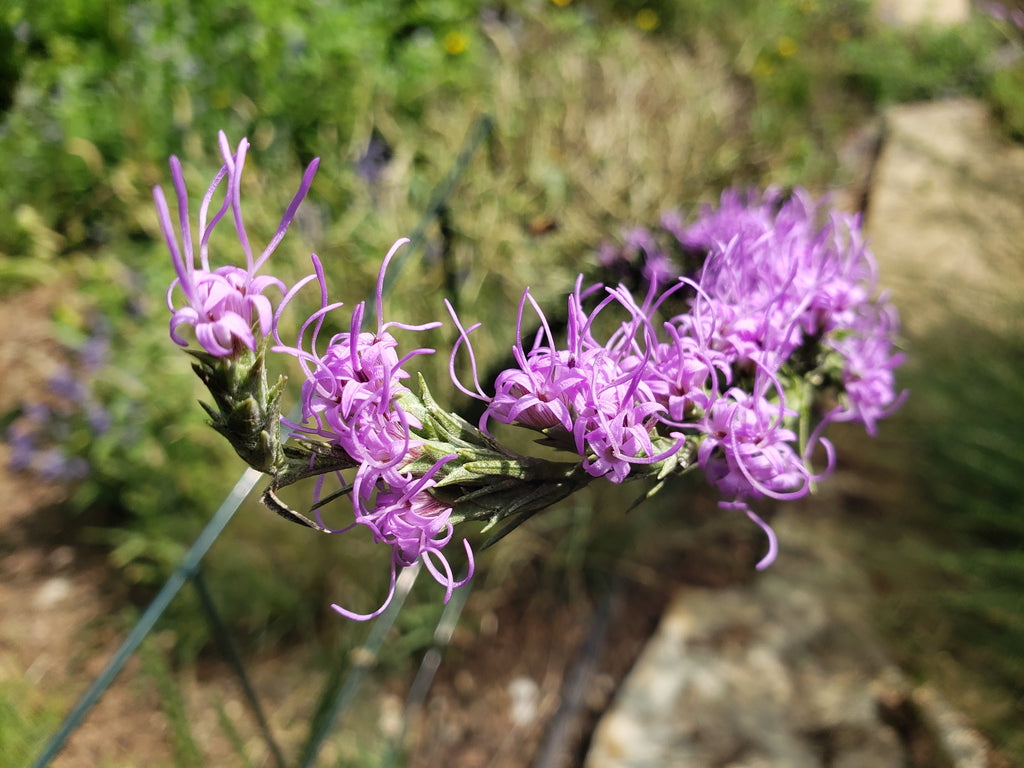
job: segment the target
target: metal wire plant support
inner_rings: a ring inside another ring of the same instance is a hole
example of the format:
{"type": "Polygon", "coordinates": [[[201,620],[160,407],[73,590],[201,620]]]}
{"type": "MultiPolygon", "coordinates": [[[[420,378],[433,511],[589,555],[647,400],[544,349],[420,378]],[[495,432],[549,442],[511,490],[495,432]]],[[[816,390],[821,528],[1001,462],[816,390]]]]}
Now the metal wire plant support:
{"type": "MultiPolygon", "coordinates": [[[[190,582],[195,589],[219,648],[239,682],[245,699],[265,740],[275,766],[283,768],[289,764],[274,737],[262,705],[245,669],[244,662],[207,587],[201,571],[201,562],[263,475],[249,467],[240,478],[111,658],[64,719],[32,766],[43,768],[52,762],[103,695],[184,586],[190,582]]],[[[309,735],[296,765],[306,768],[315,764],[322,747],[376,662],[380,650],[420,572],[419,565],[404,570],[397,582],[395,596],[388,608],[374,621],[355,661],[346,672],[348,657],[343,657],[329,674],[313,717],[309,735]]],[[[473,124],[454,163],[445,178],[436,188],[411,237],[402,261],[396,260],[389,275],[393,281],[405,260],[422,245],[430,222],[445,218],[447,202],[480,145],[492,134],[493,120],[485,114],[473,124]]],[[[432,648],[427,651],[407,697],[407,708],[423,702],[441,660],[441,649],[449,642],[468,595],[470,584],[455,592],[439,620],[434,635],[432,648]]]]}

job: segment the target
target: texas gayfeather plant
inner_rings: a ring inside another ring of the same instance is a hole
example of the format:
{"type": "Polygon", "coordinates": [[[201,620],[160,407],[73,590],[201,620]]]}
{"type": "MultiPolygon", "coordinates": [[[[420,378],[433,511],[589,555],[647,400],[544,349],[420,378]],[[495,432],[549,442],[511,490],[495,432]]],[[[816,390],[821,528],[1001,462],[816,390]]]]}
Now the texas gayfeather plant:
{"type": "Polygon", "coordinates": [[[177,219],[160,187],[154,189],[159,219],[177,274],[167,294],[171,339],[192,354],[194,369],[209,390],[214,404],[203,404],[212,424],[249,465],[269,475],[262,501],[281,516],[325,534],[342,534],[360,525],[390,551],[391,590],[378,609],[365,615],[334,605],[340,614],[360,621],[378,615],[390,603],[399,570],[419,562],[444,589],[445,601],[474,575],[473,549],[455,530],[465,522],[480,521],[496,541],[531,516],[594,482],[641,483],[640,503],[674,476],[698,470],[721,494],[721,508],[741,511],[765,532],[768,547],[757,568],[769,566],[779,550],[773,530],[750,506],[755,500],[803,497],[834,468],[835,452],[823,432],[832,421],[860,421],[870,433],[903,402],[893,377],[904,356],[897,350],[898,314],[876,287],[876,265],[862,235],[859,217],[832,211],[803,191],[727,192],[688,224],[680,213],[667,213],[657,228],[628,231],[622,246],[604,246],[597,261],[617,281],[590,283],[580,274],[556,324],[524,286],[509,341],[514,365],[482,381],[471,337],[482,328],[443,302],[457,339],[447,357],[454,386],[483,404],[483,414],[475,424],[437,404],[414,362],[437,351],[398,341],[443,324],[412,325],[383,317],[383,276],[405,239],[398,239],[381,261],[373,318],[362,300],[350,307],[331,297],[320,259],[313,253],[311,274],[290,287],[270,272],[269,261],[311,186],[319,161],[310,164],[270,243],[255,256],[244,226],[239,189],[249,142],[232,148],[223,132],[218,138],[223,164],[201,199],[195,233],[179,161],[170,159],[177,219]],[[297,421],[282,417],[283,375],[269,383],[268,361],[293,358],[303,377],[297,421]],[[532,431],[538,442],[559,450],[560,460],[518,454],[492,436],[494,422],[532,431]],[[245,263],[215,264],[208,241],[229,213],[245,263]],[[309,510],[294,510],[279,499],[280,488],[315,477],[309,510]],[[298,294],[319,292],[319,308],[307,317],[291,319],[298,294]],[[325,505],[346,504],[349,522],[338,529],[324,524],[325,505]],[[452,546],[466,551],[469,573],[458,579],[449,560],[452,546]],[[323,339],[326,319],[340,315],[347,330],[323,339]],[[459,359],[467,361],[468,382],[456,375],[459,359]],[[340,491],[325,493],[327,481],[340,481],[340,491]]]}

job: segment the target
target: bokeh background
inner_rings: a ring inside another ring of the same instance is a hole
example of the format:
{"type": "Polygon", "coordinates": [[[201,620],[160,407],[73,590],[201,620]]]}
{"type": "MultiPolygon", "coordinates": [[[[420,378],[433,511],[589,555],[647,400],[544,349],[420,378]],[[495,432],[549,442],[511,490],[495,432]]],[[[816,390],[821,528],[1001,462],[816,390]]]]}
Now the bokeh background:
{"type": "MultiPolygon", "coordinates": [[[[867,584],[868,615],[885,648],[911,679],[930,682],[979,728],[1001,760],[1024,764],[1024,397],[1021,278],[1024,183],[1016,174],[984,182],[1002,202],[998,216],[968,219],[979,258],[1000,275],[998,302],[964,270],[923,266],[914,255],[916,225],[873,198],[876,167],[888,139],[886,116],[902,105],[970,99],[987,117],[978,163],[1024,139],[1024,39],[1008,5],[976,7],[957,24],[900,24],[867,0],[522,0],[260,1],[242,4],[178,0],[6,2],[0,10],[0,410],[3,508],[0,512],[0,749],[3,765],[27,765],[238,478],[243,465],[202,420],[200,389],[181,351],[168,341],[164,293],[173,273],[151,204],[153,184],[169,185],[168,156],[180,157],[195,202],[219,165],[215,132],[252,141],[242,198],[251,239],[266,243],[310,159],[322,158],[317,180],[272,265],[287,283],[307,273],[312,250],[323,258],[334,297],[350,306],[370,295],[380,258],[393,241],[416,227],[476,121],[486,114],[494,124],[389,292],[388,311],[412,323],[445,318],[441,298],[450,296],[466,320],[485,323],[474,344],[486,368],[507,354],[518,295],[527,283],[543,306],[557,306],[579,272],[598,278],[598,251],[673,209],[688,218],[727,187],[803,186],[902,235],[909,267],[887,254],[881,278],[912,313],[902,383],[913,394],[876,440],[839,429],[841,483],[824,502],[867,584]]],[[[443,669],[477,707],[463,729],[501,721],[488,686],[504,672],[499,640],[527,645],[553,613],[584,621],[612,583],[624,585],[635,607],[619,647],[635,654],[672,591],[685,584],[726,585],[753,579],[757,534],[715,512],[713,495],[693,480],[625,517],[633,491],[588,491],[532,521],[482,557],[461,632],[443,669]]],[[[358,536],[315,538],[252,503],[240,514],[206,559],[205,576],[256,677],[276,684],[274,722],[290,750],[300,743],[322,679],[366,633],[328,610],[330,602],[370,607],[387,587],[386,555],[358,536]]],[[[188,589],[172,606],[129,673],[71,742],[59,765],[264,764],[255,730],[230,694],[206,619],[188,589]]],[[[440,614],[438,589],[418,584],[383,652],[366,700],[333,740],[330,765],[378,765],[389,732],[379,713],[405,689],[440,614]]],[[[422,365],[438,399],[456,409],[466,405],[446,378],[451,323],[427,340],[443,352],[422,365]]],[[[976,157],[967,150],[954,169],[968,179],[976,157]]],[[[415,740],[388,760],[412,760],[415,740]]]]}

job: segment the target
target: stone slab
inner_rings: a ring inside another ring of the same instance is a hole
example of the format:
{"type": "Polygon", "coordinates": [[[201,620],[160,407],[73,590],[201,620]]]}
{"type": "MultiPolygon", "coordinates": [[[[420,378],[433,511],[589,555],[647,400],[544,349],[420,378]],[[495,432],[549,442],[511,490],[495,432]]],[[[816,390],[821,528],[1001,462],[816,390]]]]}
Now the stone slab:
{"type": "Polygon", "coordinates": [[[776,524],[787,550],[782,557],[750,586],[720,590],[687,588],[675,596],[658,629],[595,731],[585,768],[741,767],[818,768],[823,765],[899,768],[905,761],[898,734],[879,718],[879,686],[893,671],[866,630],[857,595],[866,593],[855,572],[805,520],[793,523],[787,516],[776,524]]]}
{"type": "Polygon", "coordinates": [[[906,26],[927,24],[952,26],[966,22],[971,12],[971,4],[969,0],[877,0],[875,4],[876,17],[882,22],[896,26],[906,26]]]}
{"type": "Polygon", "coordinates": [[[902,768],[911,764],[966,768],[1002,767],[981,735],[928,685],[913,686],[889,660],[870,627],[870,587],[860,569],[844,554],[846,530],[817,507],[785,511],[772,522],[784,546],[777,561],[748,585],[725,589],[685,588],[676,594],[658,627],[594,732],[583,768],[902,768]]]}
{"type": "Polygon", "coordinates": [[[968,98],[895,106],[886,113],[884,142],[871,187],[866,222],[870,243],[878,260],[882,284],[891,289],[908,337],[917,338],[965,319],[1008,330],[1023,331],[1024,264],[1024,148],[1001,138],[984,104],[968,98]]]}

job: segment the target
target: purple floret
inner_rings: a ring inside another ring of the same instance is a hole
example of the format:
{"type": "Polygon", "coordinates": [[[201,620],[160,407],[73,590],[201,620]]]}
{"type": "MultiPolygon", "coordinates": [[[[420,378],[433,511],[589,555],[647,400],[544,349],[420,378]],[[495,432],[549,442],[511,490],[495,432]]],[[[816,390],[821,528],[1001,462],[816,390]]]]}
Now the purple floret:
{"type": "Polygon", "coordinates": [[[195,266],[187,192],[179,159],[172,156],[170,163],[178,207],[178,228],[176,232],[163,190],[158,186],[153,189],[159,221],[177,273],[167,292],[167,305],[172,314],[170,333],[172,340],[185,347],[188,342],[178,334],[182,326],[193,326],[198,343],[210,354],[219,357],[233,356],[242,348],[256,349],[255,325],[264,338],[270,333],[273,314],[273,307],[263,291],[272,286],[284,291],[284,285],[278,278],[256,274],[280,243],[310,187],[320,159],[314,160],[306,169],[299,189],[285,213],[273,238],[260,255],[254,259],[243,221],[240,200],[241,177],[249,141],[243,138],[233,154],[224,133],[219,131],[218,138],[224,164],[211,183],[201,203],[198,223],[200,267],[195,266]],[[226,265],[212,270],[208,254],[209,237],[230,206],[237,236],[245,257],[245,266],[226,265]],[[208,212],[215,193],[226,177],[227,183],[224,201],[217,213],[208,222],[208,212]],[[175,287],[180,288],[187,302],[185,306],[175,307],[173,296],[175,287]]]}
{"type": "Polygon", "coordinates": [[[385,609],[393,597],[397,570],[420,561],[446,591],[445,600],[473,575],[473,559],[468,543],[464,543],[469,559],[469,575],[457,582],[443,550],[452,537],[451,508],[440,502],[428,490],[434,486],[433,475],[455,456],[441,458],[423,475],[409,471],[409,465],[421,456],[424,441],[411,432],[423,425],[399,404],[400,396],[410,391],[400,383],[410,375],[402,367],[415,356],[435,351],[421,347],[399,357],[399,344],[389,329],[421,331],[439,327],[439,322],[417,325],[383,321],[383,283],[387,267],[400,246],[408,242],[404,237],[396,242],[385,256],[378,275],[376,298],[377,331],[363,331],[366,302],[360,302],[353,310],[349,331],[333,335],[322,354],[318,349],[318,336],[327,315],[344,305],[329,302],[321,260],[313,253],[314,273],[300,281],[288,292],[274,316],[273,331],[276,344],[271,350],[296,357],[305,377],[302,387],[302,424],[289,424],[294,434],[324,440],[342,449],[357,467],[354,478],[347,490],[354,509],[355,523],[333,532],[343,532],[358,524],[371,530],[375,540],[391,547],[391,589],[381,607],[368,614],[358,614],[334,604],[333,608],[346,617],[361,620],[373,618],[385,609]],[[281,315],[299,290],[315,280],[320,287],[321,307],[302,323],[295,346],[283,345],[278,328],[281,315]]]}

